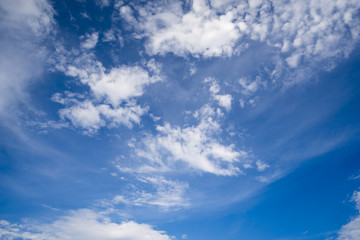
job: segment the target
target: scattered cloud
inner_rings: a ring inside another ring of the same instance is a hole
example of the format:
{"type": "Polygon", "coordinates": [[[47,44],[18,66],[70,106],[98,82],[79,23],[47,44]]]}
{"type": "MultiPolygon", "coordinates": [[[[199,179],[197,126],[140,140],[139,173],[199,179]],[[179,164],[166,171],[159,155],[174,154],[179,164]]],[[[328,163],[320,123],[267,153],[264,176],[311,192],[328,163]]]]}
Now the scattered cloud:
{"type": "Polygon", "coordinates": [[[98,5],[103,8],[106,7],[110,6],[111,2],[111,0],[95,0],[95,3],[98,5]]]}
{"type": "Polygon", "coordinates": [[[112,203],[115,204],[123,203],[124,204],[138,206],[155,206],[165,210],[188,206],[189,205],[188,201],[184,196],[185,192],[188,188],[188,184],[186,183],[165,179],[163,176],[158,176],[154,177],[142,177],[138,179],[141,182],[151,186],[154,191],[153,192],[141,190],[137,189],[137,190],[131,192],[125,196],[123,195],[118,195],[113,198],[112,203]]]}
{"type": "Polygon", "coordinates": [[[66,75],[79,80],[82,85],[89,87],[90,92],[78,93],[65,92],[64,94],[57,93],[53,95],[52,100],[64,105],[66,107],[59,110],[59,114],[63,121],[67,119],[76,127],[79,127],[85,130],[84,133],[90,134],[95,132],[102,127],[115,127],[120,125],[124,125],[130,128],[135,124],[139,124],[142,115],[148,111],[148,107],[143,107],[136,103],[135,98],[143,95],[146,86],[162,80],[160,73],[160,67],[152,58],[147,62],[145,67],[124,65],[107,69],[90,53],[81,53],[75,56],[60,46],[58,49],[58,55],[54,59],[56,70],[64,72],[66,75]]]}
{"type": "Polygon", "coordinates": [[[257,170],[261,172],[270,167],[270,165],[266,163],[259,160],[255,162],[257,167],[257,170]]]}
{"type": "Polygon", "coordinates": [[[182,2],[175,2],[161,6],[157,3],[151,3],[143,8],[138,9],[139,18],[137,22],[132,14],[127,12],[125,19],[134,24],[148,39],[146,47],[148,54],[165,54],[169,52],[179,55],[185,55],[189,53],[197,56],[202,55],[207,57],[225,55],[231,55],[236,42],[240,38],[240,33],[235,24],[232,23],[233,18],[231,13],[219,15],[208,6],[205,1],[193,1],[190,12],[183,13],[182,2]]]}
{"type": "Polygon", "coordinates": [[[175,171],[183,168],[187,169],[189,168],[197,171],[220,175],[228,176],[241,174],[242,172],[236,165],[248,156],[247,152],[240,150],[236,150],[233,144],[226,145],[220,142],[218,136],[222,133],[221,126],[217,120],[223,113],[218,109],[214,109],[207,105],[194,113],[194,117],[198,120],[198,124],[186,127],[173,126],[168,123],[156,127],[157,135],[149,135],[145,137],[139,142],[131,143],[130,147],[134,148],[137,156],[148,161],[148,163],[136,168],[137,169],[120,167],[119,170],[129,172],[133,171],[138,172],[175,171]]]}
{"type": "Polygon", "coordinates": [[[71,211],[68,215],[60,217],[59,219],[49,224],[39,224],[27,223],[19,225],[20,224],[12,224],[7,221],[3,220],[0,221],[0,238],[12,240],[18,239],[23,240],[76,240],[81,239],[96,240],[101,239],[105,240],[109,239],[114,240],[141,240],[145,239],[150,240],[170,240],[171,238],[162,231],[154,230],[153,227],[147,224],[140,224],[133,221],[128,221],[119,223],[113,222],[108,217],[89,209],[82,209],[75,211],[71,211]]]}
{"type": "Polygon", "coordinates": [[[97,43],[99,38],[99,34],[96,32],[95,32],[91,34],[92,35],[88,34],[87,33],[84,37],[85,39],[86,40],[81,43],[81,47],[85,49],[91,49],[95,47],[97,43]]]}
{"type": "Polygon", "coordinates": [[[195,64],[193,63],[191,63],[190,66],[189,70],[190,74],[190,76],[194,75],[197,71],[198,70],[195,64]]]}
{"type": "MultiPolygon", "coordinates": [[[[338,240],[353,240],[360,239],[360,217],[358,213],[358,216],[357,216],[348,223],[342,227],[338,233],[338,240]]],[[[354,192],[352,200],[352,201],[356,203],[356,208],[359,212],[360,210],[360,192],[358,191],[354,192]]]]}
{"type": "Polygon", "coordinates": [[[103,36],[101,40],[104,42],[118,42],[120,46],[123,46],[124,44],[124,40],[119,30],[115,28],[111,28],[103,33],[103,36]]]}
{"type": "Polygon", "coordinates": [[[273,1],[269,0],[257,1],[225,1],[221,3],[217,1],[194,0],[190,2],[183,3],[179,1],[165,4],[165,2],[149,3],[144,6],[133,6],[136,10],[138,16],[136,20],[132,9],[128,6],[121,6],[124,17],[130,23],[148,40],[146,46],[148,54],[165,54],[170,52],[179,55],[191,54],[195,56],[211,57],[216,56],[231,56],[237,52],[237,48],[248,41],[264,42],[270,46],[278,48],[290,67],[296,67],[302,58],[311,59],[315,57],[322,59],[339,55],[347,55],[354,47],[359,38],[360,28],[357,23],[359,19],[357,12],[360,7],[360,3],[356,0],[343,2],[339,1],[322,1],[308,0],[299,2],[294,0],[273,1]]]}
{"type": "Polygon", "coordinates": [[[254,81],[246,80],[248,79],[241,78],[239,81],[239,83],[242,88],[242,89],[241,93],[246,96],[252,95],[258,90],[259,86],[259,78],[258,78],[254,81]]]}
{"type": "Polygon", "coordinates": [[[213,78],[210,77],[205,79],[205,83],[207,83],[211,86],[210,87],[209,89],[212,96],[217,102],[218,100],[218,104],[223,107],[228,111],[230,111],[231,107],[232,100],[232,96],[229,94],[222,94],[224,95],[219,94],[220,90],[220,87],[217,81],[213,78]]]}

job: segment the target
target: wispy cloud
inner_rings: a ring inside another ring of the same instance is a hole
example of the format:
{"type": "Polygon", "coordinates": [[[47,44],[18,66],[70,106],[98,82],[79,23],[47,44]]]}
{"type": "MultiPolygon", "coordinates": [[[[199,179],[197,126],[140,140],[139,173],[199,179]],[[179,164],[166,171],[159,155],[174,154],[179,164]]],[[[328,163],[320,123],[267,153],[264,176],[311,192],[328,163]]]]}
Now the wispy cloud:
{"type": "MultiPolygon", "coordinates": [[[[348,223],[342,227],[338,233],[338,240],[353,240],[360,239],[360,217],[358,212],[358,216],[357,216],[348,223]]],[[[360,210],[360,192],[356,191],[353,195],[352,200],[356,204],[356,208],[359,212],[360,210]]]]}
{"type": "Polygon", "coordinates": [[[144,177],[137,179],[141,182],[149,186],[153,191],[147,191],[139,189],[136,189],[130,192],[125,195],[116,195],[111,202],[114,204],[124,204],[138,206],[155,206],[160,208],[166,211],[188,206],[189,205],[188,201],[185,196],[185,193],[188,187],[187,183],[166,179],[162,176],[155,176],[151,177],[144,177]]]}

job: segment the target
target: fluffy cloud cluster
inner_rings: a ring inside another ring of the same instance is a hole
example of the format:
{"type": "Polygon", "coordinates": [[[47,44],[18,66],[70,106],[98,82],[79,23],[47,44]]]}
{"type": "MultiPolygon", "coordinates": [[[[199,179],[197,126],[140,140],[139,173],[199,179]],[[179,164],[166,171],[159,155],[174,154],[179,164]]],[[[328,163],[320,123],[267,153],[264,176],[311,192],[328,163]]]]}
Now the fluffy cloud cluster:
{"type": "Polygon", "coordinates": [[[92,34],[83,42],[82,47],[87,50],[74,57],[72,54],[60,47],[57,50],[58,54],[54,61],[56,70],[62,71],[66,75],[79,80],[81,84],[89,88],[90,92],[85,94],[66,92],[62,94],[58,93],[53,95],[52,100],[66,106],[58,111],[63,120],[68,119],[75,127],[79,127],[84,129],[86,133],[93,133],[103,126],[114,127],[120,125],[124,125],[130,128],[135,124],[139,124],[142,115],[148,111],[148,107],[143,107],[136,103],[136,97],[143,96],[145,87],[161,80],[159,67],[153,59],[148,61],[145,67],[124,65],[110,69],[106,69],[91,53],[85,53],[88,49],[93,48],[97,41],[97,34],[92,34]]]}
{"type": "Polygon", "coordinates": [[[140,172],[156,172],[175,171],[182,168],[219,175],[229,176],[241,173],[241,170],[236,166],[239,162],[247,157],[247,152],[240,150],[236,150],[233,144],[225,145],[218,140],[222,132],[221,127],[217,119],[223,115],[220,109],[214,109],[207,105],[194,113],[194,117],[198,120],[198,124],[190,126],[184,127],[173,126],[168,123],[156,126],[157,135],[149,135],[141,140],[141,144],[131,143],[130,146],[135,148],[137,156],[143,159],[146,159],[148,163],[142,166],[136,168],[136,170],[130,168],[119,167],[120,170],[129,172],[133,171],[140,172]]]}
{"type": "Polygon", "coordinates": [[[138,180],[143,183],[147,185],[151,185],[155,192],[150,192],[136,189],[136,190],[125,196],[123,195],[116,195],[112,201],[113,204],[118,204],[120,203],[137,206],[156,206],[162,209],[167,210],[171,208],[183,207],[189,204],[187,200],[184,197],[185,192],[188,187],[188,184],[176,181],[168,180],[161,176],[155,177],[143,177],[138,180]]]}
{"type": "Polygon", "coordinates": [[[147,37],[146,49],[149,54],[160,54],[173,53],[177,55],[184,55],[189,54],[208,57],[217,56],[230,56],[246,46],[252,41],[263,42],[278,49],[290,67],[295,67],[303,60],[317,58],[322,59],[339,55],[345,55],[349,53],[359,39],[360,30],[358,13],[360,6],[360,2],[356,0],[343,1],[337,0],[307,0],[303,1],[289,0],[274,1],[270,0],[229,1],[207,0],[196,0],[184,2],[176,1],[170,3],[166,1],[151,2],[143,6],[134,5],[130,7],[125,5],[118,4],[119,12],[123,17],[139,31],[139,37],[147,37]]]}
{"type": "Polygon", "coordinates": [[[133,221],[118,223],[113,222],[108,218],[87,208],[82,210],[74,211],[68,215],[62,217],[50,224],[41,224],[37,225],[31,224],[25,224],[21,225],[15,224],[11,224],[4,220],[0,220],[0,239],[4,239],[13,240],[17,239],[24,240],[77,240],[81,239],[94,240],[147,240],[170,240],[170,237],[161,231],[154,230],[150,225],[137,223],[133,221]]]}
{"type": "MultiPolygon", "coordinates": [[[[353,240],[360,239],[360,216],[357,216],[351,221],[347,224],[342,227],[338,234],[339,234],[338,240],[353,240]]],[[[360,192],[355,192],[352,199],[356,204],[356,208],[359,212],[360,210],[360,192]]]]}

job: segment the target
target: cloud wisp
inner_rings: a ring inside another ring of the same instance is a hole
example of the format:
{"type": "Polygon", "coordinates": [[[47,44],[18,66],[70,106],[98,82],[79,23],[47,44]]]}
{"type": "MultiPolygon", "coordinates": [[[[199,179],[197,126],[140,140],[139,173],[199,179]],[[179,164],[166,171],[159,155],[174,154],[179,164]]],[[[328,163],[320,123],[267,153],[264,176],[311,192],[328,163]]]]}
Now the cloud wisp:
{"type": "Polygon", "coordinates": [[[150,186],[153,191],[146,191],[141,189],[137,189],[133,190],[125,195],[118,194],[112,199],[111,203],[115,205],[122,204],[131,205],[139,207],[155,206],[165,211],[179,209],[185,207],[189,205],[189,203],[185,196],[185,193],[188,188],[188,184],[183,182],[175,181],[167,179],[162,176],[151,176],[147,177],[142,177],[137,180],[142,183],[150,186]]]}
{"type": "MultiPolygon", "coordinates": [[[[353,240],[360,239],[360,217],[358,213],[358,216],[357,216],[348,223],[342,227],[338,233],[338,240],[353,240]]],[[[356,208],[360,213],[360,192],[356,191],[353,195],[352,200],[356,204],[356,208]]]]}

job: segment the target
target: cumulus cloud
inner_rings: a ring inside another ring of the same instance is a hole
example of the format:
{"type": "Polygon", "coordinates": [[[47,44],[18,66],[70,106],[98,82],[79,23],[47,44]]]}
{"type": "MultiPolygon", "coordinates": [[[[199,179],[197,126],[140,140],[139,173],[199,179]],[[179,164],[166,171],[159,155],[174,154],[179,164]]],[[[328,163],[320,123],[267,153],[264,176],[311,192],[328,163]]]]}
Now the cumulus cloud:
{"type": "Polygon", "coordinates": [[[107,69],[97,60],[93,54],[83,52],[76,56],[59,46],[57,56],[53,59],[56,70],[64,72],[66,75],[79,80],[82,85],[89,87],[90,93],[72,93],[66,92],[63,94],[57,93],[52,97],[53,101],[63,104],[65,108],[59,110],[60,117],[64,120],[68,119],[75,127],[79,127],[85,130],[85,133],[93,133],[102,127],[115,127],[120,125],[124,125],[130,128],[135,124],[140,124],[141,116],[148,111],[148,107],[143,107],[136,103],[136,98],[143,95],[146,86],[162,80],[160,73],[160,66],[151,58],[144,67],[123,65],[109,69],[107,69]]]}
{"type": "MultiPolygon", "coordinates": [[[[182,8],[182,3],[178,2],[167,3],[164,7],[154,3],[149,4],[144,8],[138,9],[139,17],[139,21],[135,22],[133,15],[128,11],[124,18],[129,19],[131,23],[136,23],[139,28],[149,40],[146,47],[149,54],[164,54],[172,52],[178,55],[184,55],[188,53],[196,55],[213,56],[228,55],[232,55],[232,49],[240,35],[236,26],[231,22],[233,18],[230,13],[219,16],[203,1],[194,1],[190,11],[184,14],[182,8]]],[[[124,5],[121,9],[125,9],[124,5]]]]}
{"type": "MultiPolygon", "coordinates": [[[[339,235],[337,239],[340,240],[353,240],[360,239],[360,216],[358,215],[351,221],[347,224],[343,226],[340,230],[338,234],[339,235]]],[[[356,204],[356,208],[359,212],[360,210],[360,192],[356,191],[357,192],[354,192],[352,199],[356,204]]]]}
{"type": "Polygon", "coordinates": [[[151,186],[154,190],[154,192],[151,192],[138,189],[126,195],[118,195],[113,198],[112,203],[117,204],[121,203],[129,205],[140,206],[156,206],[162,209],[167,210],[182,207],[188,206],[189,204],[187,200],[184,196],[185,192],[188,187],[188,183],[179,182],[166,179],[162,176],[158,176],[154,177],[143,177],[139,179],[141,182],[151,186]]]}
{"type": "Polygon", "coordinates": [[[277,48],[290,68],[297,67],[302,60],[321,60],[331,57],[349,54],[359,39],[360,27],[358,23],[360,3],[356,0],[342,1],[327,1],[307,0],[303,1],[289,0],[273,1],[269,0],[231,1],[219,1],[195,0],[185,2],[175,1],[151,2],[143,6],[120,6],[124,16],[138,31],[139,36],[147,39],[146,47],[148,54],[161,54],[172,53],[183,56],[189,54],[206,57],[221,56],[230,56],[238,52],[239,47],[244,47],[250,41],[265,43],[272,47],[277,48]],[[138,13],[134,14],[132,9],[136,9],[138,13]]]}
{"type": "Polygon", "coordinates": [[[129,145],[135,148],[137,156],[148,161],[149,163],[135,168],[119,168],[123,171],[149,172],[164,171],[173,171],[190,168],[196,171],[227,176],[240,174],[242,171],[235,165],[239,162],[247,157],[247,152],[240,150],[236,150],[234,144],[225,144],[219,141],[218,137],[221,133],[221,126],[217,118],[224,114],[218,109],[214,109],[207,105],[194,113],[194,117],[198,120],[198,124],[185,127],[172,126],[169,122],[156,127],[157,135],[149,135],[141,140],[140,144],[136,142],[129,145]]]}
{"type": "Polygon", "coordinates": [[[163,231],[154,230],[153,227],[147,224],[140,224],[133,221],[122,222],[120,223],[113,222],[107,217],[88,209],[83,209],[81,210],[73,211],[68,214],[49,224],[20,224],[12,224],[7,221],[3,220],[0,221],[0,238],[12,240],[12,239],[31,240],[77,240],[81,239],[94,240],[141,240],[170,240],[170,237],[163,231]]]}

